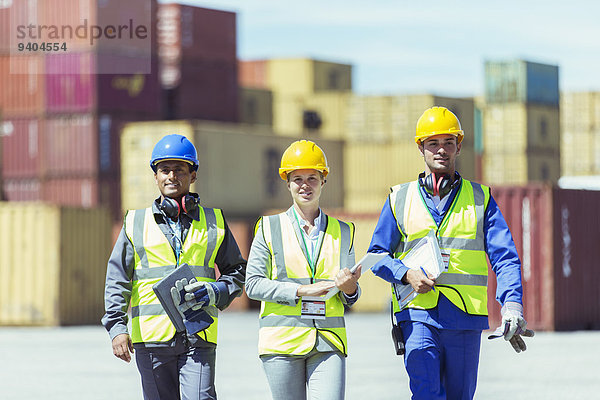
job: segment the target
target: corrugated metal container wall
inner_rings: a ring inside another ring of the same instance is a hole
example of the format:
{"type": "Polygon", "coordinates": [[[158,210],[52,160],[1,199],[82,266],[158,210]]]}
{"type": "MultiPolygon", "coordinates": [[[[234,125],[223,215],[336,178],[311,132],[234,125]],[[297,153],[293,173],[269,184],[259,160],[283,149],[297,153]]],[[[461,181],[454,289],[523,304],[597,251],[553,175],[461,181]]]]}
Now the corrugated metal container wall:
{"type": "Polygon", "coordinates": [[[557,153],[547,152],[549,153],[543,153],[533,150],[527,152],[527,176],[528,182],[539,182],[556,183],[560,177],[560,155],[557,153]]]}
{"type": "Polygon", "coordinates": [[[312,67],[314,70],[314,92],[320,92],[341,91],[352,92],[352,65],[347,64],[343,64],[314,60],[312,67]]]}
{"type": "Polygon", "coordinates": [[[91,114],[77,114],[68,116],[46,119],[46,131],[42,141],[44,158],[43,177],[78,177],[98,174],[98,153],[97,118],[91,114]]]}
{"type": "Polygon", "coordinates": [[[600,210],[598,206],[600,202],[600,191],[590,191],[555,189],[553,198],[554,204],[552,218],[554,222],[554,236],[550,239],[554,245],[554,330],[565,330],[600,329],[600,277],[594,255],[600,241],[600,210]]]}
{"type": "Polygon", "coordinates": [[[595,113],[597,106],[600,107],[600,95],[596,92],[561,92],[560,111],[561,132],[566,132],[581,133],[588,132],[597,128],[600,123],[600,116],[596,116],[595,113]]]}
{"type": "Polygon", "coordinates": [[[560,113],[559,108],[535,105],[529,105],[526,107],[527,115],[527,142],[528,150],[534,149],[538,152],[552,152],[555,157],[558,158],[560,145],[560,113]]]}
{"type": "Polygon", "coordinates": [[[303,121],[303,114],[304,108],[302,96],[281,94],[273,92],[273,129],[275,134],[285,136],[298,137],[303,134],[304,130],[303,121]]]}
{"type": "Polygon", "coordinates": [[[47,202],[54,204],[77,207],[90,208],[99,206],[98,180],[93,178],[57,178],[55,179],[49,179],[42,181],[42,199],[47,202]]]}
{"type": "MultiPolygon", "coordinates": [[[[122,137],[122,200],[124,209],[129,209],[146,207],[158,194],[151,170],[144,167],[148,164],[153,146],[165,133],[176,132],[187,136],[196,146],[200,163],[197,183],[192,186],[192,190],[197,191],[201,197],[203,205],[224,209],[227,215],[234,217],[245,217],[261,215],[265,209],[286,208],[291,204],[291,198],[285,184],[277,174],[282,153],[294,139],[272,136],[271,132],[251,127],[229,124],[177,121],[130,124],[124,129],[122,137]],[[253,171],[249,175],[236,168],[226,168],[222,165],[232,163],[243,167],[243,171],[253,171]],[[238,195],[232,195],[232,187],[238,195]],[[244,192],[253,194],[245,196],[244,192]]],[[[342,145],[340,141],[316,140],[327,156],[331,171],[327,185],[322,194],[321,203],[323,207],[342,207],[344,190],[342,145]]]]}
{"type": "Polygon", "coordinates": [[[42,139],[45,129],[45,120],[37,118],[29,118],[25,119],[6,119],[0,123],[3,138],[2,161],[3,178],[38,178],[40,174],[42,163],[42,139]]]}
{"type": "MultiPolygon", "coordinates": [[[[304,110],[312,111],[316,111],[322,120],[322,124],[315,134],[319,138],[338,140],[346,138],[346,122],[348,115],[348,106],[349,100],[352,94],[348,92],[319,92],[306,98],[304,102],[304,110]]],[[[299,132],[303,131],[300,128],[299,132]]]]}
{"type": "Polygon", "coordinates": [[[3,178],[3,186],[2,188],[4,200],[9,201],[17,201],[21,202],[26,201],[38,201],[42,199],[40,179],[9,179],[3,178]]]}
{"type": "Polygon", "coordinates": [[[353,213],[379,213],[392,186],[417,179],[418,174],[424,170],[424,164],[416,144],[412,143],[390,144],[346,143],[344,150],[344,180],[346,184],[344,205],[346,210],[353,213]]]}
{"type": "Polygon", "coordinates": [[[158,35],[160,55],[172,60],[176,58],[183,59],[204,59],[231,62],[236,61],[237,50],[236,41],[236,13],[178,4],[158,4],[158,35]]]}
{"type": "MultiPolygon", "coordinates": [[[[390,284],[382,279],[377,277],[370,271],[364,270],[359,281],[362,292],[361,296],[358,301],[352,308],[352,312],[380,312],[389,310],[391,298],[391,293],[390,284]]],[[[359,214],[330,212],[325,210],[328,215],[347,222],[351,222],[355,224],[354,248],[355,248],[356,261],[360,260],[367,252],[373,233],[380,214],[359,214]]]]}
{"type": "MultiPolygon", "coordinates": [[[[534,329],[548,330],[553,328],[554,288],[555,282],[552,275],[552,270],[554,263],[552,248],[553,223],[552,216],[552,192],[550,187],[531,185],[527,187],[492,187],[492,194],[507,222],[511,232],[522,263],[522,277],[524,288],[524,314],[529,326],[534,329]]],[[[496,293],[496,280],[490,266],[488,285],[488,306],[490,326],[493,329],[501,324],[500,306],[495,299],[496,293]]]]}
{"type": "MultiPolygon", "coordinates": [[[[248,259],[249,252],[253,237],[253,227],[256,220],[231,220],[225,215],[228,226],[237,244],[244,259],[248,259]]],[[[246,311],[250,306],[250,300],[244,290],[240,297],[235,298],[225,311],[246,311]]],[[[218,270],[216,275],[219,275],[218,270]]]]}
{"type": "Polygon", "coordinates": [[[173,101],[169,106],[168,115],[175,119],[182,119],[189,118],[229,122],[237,122],[239,118],[239,90],[237,80],[237,63],[206,60],[192,60],[181,63],[181,84],[172,90],[173,101]]]}
{"type": "MultiPolygon", "coordinates": [[[[600,233],[597,228],[600,223],[600,211],[596,205],[600,202],[600,192],[593,191],[569,190],[540,186],[530,185],[526,187],[493,187],[492,192],[512,232],[523,266],[524,298],[525,316],[532,329],[553,330],[600,329],[600,293],[597,289],[600,281],[589,253],[600,240],[600,233]]],[[[498,326],[501,320],[499,306],[490,307],[490,327],[498,326]]],[[[488,303],[495,304],[496,279],[489,279],[488,303]]]]}
{"type": "Polygon", "coordinates": [[[83,210],[62,208],[60,218],[61,266],[60,264],[59,294],[61,298],[59,302],[60,325],[97,324],[104,313],[104,285],[106,270],[106,263],[111,251],[111,224],[108,213],[105,209],[83,210]]]}
{"type": "Polygon", "coordinates": [[[527,144],[527,114],[525,105],[518,103],[511,103],[509,104],[496,104],[487,106],[484,110],[483,129],[483,136],[484,154],[489,153],[493,154],[504,153],[510,153],[512,154],[525,151],[527,144]]]}
{"type": "Polygon", "coordinates": [[[43,73],[45,64],[43,56],[0,55],[0,82],[6,83],[0,91],[0,107],[3,111],[4,118],[19,117],[26,117],[39,116],[44,112],[45,102],[44,98],[45,90],[45,85],[43,73]]]}
{"type": "Polygon", "coordinates": [[[238,79],[239,85],[248,88],[269,89],[267,83],[267,60],[256,60],[246,61],[238,60],[238,79]]]}
{"type": "Polygon", "coordinates": [[[400,96],[393,96],[391,108],[392,118],[393,140],[401,142],[405,142],[414,141],[416,126],[418,120],[425,110],[435,105],[435,98],[431,95],[404,95],[400,96]]]}
{"type": "Polygon", "coordinates": [[[489,185],[511,185],[527,183],[528,176],[527,157],[525,154],[495,154],[484,154],[483,159],[483,182],[489,185]]]}
{"type": "Polygon", "coordinates": [[[156,57],[144,56],[131,56],[112,54],[79,53],[51,54],[47,56],[46,95],[47,111],[51,113],[94,112],[141,113],[157,118],[160,114],[160,90],[158,78],[158,63],[156,57]],[[121,70],[132,73],[112,74],[101,73],[108,70],[112,65],[119,65],[121,70]],[[145,74],[146,68],[151,68],[152,74],[145,74]]]}
{"type": "Polygon", "coordinates": [[[392,131],[393,127],[392,118],[392,96],[360,96],[354,95],[349,102],[349,106],[347,128],[347,139],[354,142],[377,143],[388,143],[392,141],[392,131]]]}
{"type": "Polygon", "coordinates": [[[267,81],[267,88],[273,91],[274,97],[278,95],[295,96],[305,96],[314,93],[314,76],[313,61],[309,59],[271,59],[267,61],[266,75],[267,81]]]}
{"type": "Polygon", "coordinates": [[[101,209],[89,210],[67,209],[39,204],[1,203],[0,214],[6,229],[0,230],[0,277],[0,325],[58,325],[97,324],[103,313],[103,293],[106,259],[110,253],[110,220],[106,211],[101,209]],[[30,282],[26,286],[21,282],[30,282]]]}
{"type": "Polygon", "coordinates": [[[273,120],[273,103],[272,92],[268,90],[262,89],[243,87],[239,87],[240,105],[239,104],[240,115],[239,122],[242,123],[272,126],[273,120]]]}
{"type": "Polygon", "coordinates": [[[485,92],[486,102],[490,104],[497,103],[507,103],[514,102],[536,104],[558,107],[559,103],[558,66],[534,63],[521,60],[513,60],[515,61],[497,62],[485,61],[485,92]]]}

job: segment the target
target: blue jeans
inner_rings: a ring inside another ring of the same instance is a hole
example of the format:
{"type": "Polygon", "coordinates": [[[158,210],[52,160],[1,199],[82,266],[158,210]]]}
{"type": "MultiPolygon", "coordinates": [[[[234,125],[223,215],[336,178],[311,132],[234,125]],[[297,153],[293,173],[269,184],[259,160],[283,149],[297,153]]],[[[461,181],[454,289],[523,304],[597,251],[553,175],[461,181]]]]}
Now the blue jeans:
{"type": "Polygon", "coordinates": [[[307,386],[310,393],[310,400],[343,400],[345,393],[345,358],[342,354],[335,352],[318,352],[314,350],[304,356],[275,355],[260,356],[272,394],[273,400],[307,400],[307,386]]]}
{"type": "Polygon", "coordinates": [[[410,387],[414,400],[469,400],[473,399],[476,387],[480,349],[481,331],[477,330],[449,330],[439,329],[420,322],[410,321],[403,321],[400,325],[404,335],[406,351],[404,358],[405,365],[410,381],[410,387]]]}
{"type": "Polygon", "coordinates": [[[199,348],[189,347],[183,340],[178,338],[174,347],[136,348],[135,353],[136,362],[141,376],[144,400],[200,400],[217,398],[214,384],[215,372],[216,348],[199,348]]]}

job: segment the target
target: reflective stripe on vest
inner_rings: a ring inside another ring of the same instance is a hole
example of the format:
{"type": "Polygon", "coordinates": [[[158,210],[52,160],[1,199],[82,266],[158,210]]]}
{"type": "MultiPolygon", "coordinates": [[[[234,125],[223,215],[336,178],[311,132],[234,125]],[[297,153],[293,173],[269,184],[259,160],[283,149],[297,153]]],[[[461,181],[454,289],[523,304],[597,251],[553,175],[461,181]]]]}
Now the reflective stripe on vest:
{"type": "MultiPolygon", "coordinates": [[[[429,309],[437,305],[440,292],[462,310],[470,314],[479,315],[487,315],[487,261],[485,251],[485,240],[483,226],[485,209],[489,201],[489,187],[463,179],[458,192],[438,228],[424,201],[417,181],[395,186],[390,197],[393,212],[401,234],[401,239],[395,254],[395,258],[402,258],[432,229],[436,231],[440,248],[450,252],[449,267],[436,281],[436,286],[439,290],[419,295],[406,306],[410,308],[429,309]]],[[[395,295],[394,285],[392,285],[394,313],[400,311],[398,300],[395,295]]]]}
{"type": "MultiPolygon", "coordinates": [[[[353,241],[354,225],[326,216],[327,224],[316,259],[314,274],[301,246],[300,228],[294,225],[288,214],[282,213],[277,215],[262,217],[262,233],[269,248],[271,261],[270,278],[282,282],[291,282],[301,284],[309,284],[320,281],[334,279],[340,268],[347,267],[349,254],[353,241]]],[[[259,354],[276,354],[303,355],[311,351],[316,343],[317,331],[341,352],[347,355],[347,344],[344,320],[344,306],[338,296],[334,296],[326,302],[326,318],[321,320],[301,318],[302,300],[295,306],[280,305],[274,302],[262,302],[259,324],[259,354]]]]}
{"type": "MultiPolygon", "coordinates": [[[[177,261],[172,247],[156,222],[151,208],[128,211],[125,220],[125,231],[135,250],[134,254],[135,264],[132,281],[133,285],[131,301],[132,313],[132,339],[133,343],[148,342],[166,342],[173,338],[176,331],[151,287],[176,268],[177,261]]],[[[215,281],[215,256],[225,236],[224,221],[221,210],[199,207],[199,221],[193,220],[182,247],[179,264],[188,264],[199,281],[215,281]]],[[[198,334],[206,342],[217,343],[217,317],[214,323],[208,328],[198,334]]]]}

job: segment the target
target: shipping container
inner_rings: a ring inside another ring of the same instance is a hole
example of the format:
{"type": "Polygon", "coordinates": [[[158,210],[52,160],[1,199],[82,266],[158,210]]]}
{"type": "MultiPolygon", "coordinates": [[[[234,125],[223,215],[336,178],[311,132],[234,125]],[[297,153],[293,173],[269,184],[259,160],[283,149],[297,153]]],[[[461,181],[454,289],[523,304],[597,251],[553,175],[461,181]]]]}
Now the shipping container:
{"type": "Polygon", "coordinates": [[[92,51],[134,54],[150,54],[156,51],[156,0],[131,0],[126,2],[115,0],[55,0],[51,1],[23,0],[6,0],[0,3],[0,53],[18,52],[18,44],[50,42],[65,45],[67,51],[92,51]],[[92,33],[98,36],[98,30],[92,26],[100,27],[103,34],[92,39],[92,33]]]}
{"type": "Polygon", "coordinates": [[[263,89],[244,87],[239,87],[239,111],[240,113],[239,122],[243,124],[255,124],[259,125],[272,126],[273,122],[273,100],[271,91],[263,89]]]}
{"type": "Polygon", "coordinates": [[[3,195],[3,200],[10,201],[21,202],[40,201],[42,198],[40,181],[36,178],[31,178],[13,179],[3,178],[3,185],[2,189],[3,195]]]}
{"type": "MultiPolygon", "coordinates": [[[[270,131],[251,126],[193,121],[170,121],[166,122],[133,123],[126,126],[122,135],[121,155],[122,175],[122,209],[146,208],[159,194],[149,163],[153,146],[166,134],[179,133],[189,138],[197,148],[199,161],[198,180],[191,188],[201,196],[203,206],[222,208],[230,217],[245,217],[261,215],[265,209],[286,208],[291,204],[291,198],[285,182],[277,175],[282,153],[296,139],[274,136],[270,131]]],[[[342,141],[316,140],[317,144],[323,149],[327,156],[330,172],[320,203],[325,207],[342,207],[344,195],[344,166],[342,141]]]]}
{"type": "Polygon", "coordinates": [[[176,87],[167,90],[163,93],[167,119],[199,119],[226,122],[239,122],[239,89],[237,81],[237,62],[206,60],[184,60],[180,66],[181,83],[176,87]]]}
{"type": "Polygon", "coordinates": [[[344,165],[345,197],[344,202],[345,210],[354,213],[379,213],[392,186],[411,181],[416,180],[420,172],[424,171],[425,165],[414,139],[412,142],[389,144],[346,143],[344,147],[344,165]]]}
{"type": "Polygon", "coordinates": [[[596,113],[600,108],[600,92],[562,92],[560,100],[560,120],[562,132],[583,133],[589,132],[594,130],[600,128],[600,113],[596,113]]]}
{"type": "Polygon", "coordinates": [[[543,64],[520,60],[513,60],[509,61],[485,61],[485,96],[487,104],[510,103],[514,102],[550,106],[558,108],[559,104],[559,66],[543,64]]]}
{"type": "Polygon", "coordinates": [[[267,72],[267,68],[268,60],[238,60],[238,81],[240,86],[250,88],[264,89],[268,91],[267,72]]]}
{"type": "Polygon", "coordinates": [[[45,131],[45,120],[38,118],[25,118],[13,119],[9,118],[0,123],[0,132],[3,137],[2,160],[2,169],[4,178],[8,178],[12,179],[17,178],[38,178],[43,164],[41,141],[45,131]]]}
{"type": "Polygon", "coordinates": [[[144,56],[130,56],[114,54],[100,54],[88,52],[86,53],[50,54],[46,57],[46,96],[47,112],[51,114],[62,113],[109,112],[124,114],[134,113],[156,118],[160,116],[161,110],[161,93],[159,83],[158,63],[156,57],[144,56]],[[111,74],[103,73],[114,65],[119,65],[123,73],[111,74]]]}
{"type": "Polygon", "coordinates": [[[35,117],[43,115],[45,104],[45,85],[43,73],[45,67],[44,56],[0,55],[0,82],[2,82],[2,90],[0,90],[0,107],[3,111],[4,118],[29,117],[35,117]]]}
{"type": "Polygon", "coordinates": [[[266,73],[267,83],[267,88],[271,90],[276,94],[283,94],[289,96],[305,96],[322,91],[341,91],[352,92],[352,66],[348,64],[344,64],[320,61],[311,59],[271,59],[267,61],[267,69],[266,73]]]}
{"type": "MultiPolygon", "coordinates": [[[[493,187],[493,194],[509,225],[523,265],[524,296],[525,316],[529,328],[545,330],[600,329],[600,293],[597,289],[600,282],[600,277],[596,272],[590,251],[600,241],[600,232],[597,228],[600,223],[600,211],[597,206],[600,201],[600,191],[571,190],[531,185],[527,187],[493,187]]],[[[499,326],[501,319],[499,306],[490,307],[490,326],[499,326]]],[[[489,279],[488,303],[495,302],[495,279],[489,279]]]]}
{"type": "Polygon", "coordinates": [[[363,96],[353,95],[349,102],[348,118],[346,126],[347,128],[347,139],[353,142],[378,143],[391,143],[393,140],[393,129],[392,96],[363,96]]]}
{"type": "Polygon", "coordinates": [[[90,324],[97,325],[104,312],[103,296],[107,258],[111,250],[111,223],[106,210],[101,209],[83,210],[39,204],[0,202],[0,215],[4,228],[0,233],[0,247],[0,325],[45,326],[90,324]]]}
{"type": "Polygon", "coordinates": [[[316,112],[319,116],[321,120],[321,125],[316,133],[321,138],[337,140],[346,139],[347,135],[347,122],[349,115],[349,104],[350,100],[353,96],[351,92],[327,91],[320,91],[308,97],[303,102],[305,111],[316,112]]]}
{"type": "Polygon", "coordinates": [[[167,63],[179,62],[185,59],[192,60],[202,59],[229,63],[237,62],[236,27],[236,13],[179,4],[158,4],[158,32],[159,54],[161,61],[167,63]]]}

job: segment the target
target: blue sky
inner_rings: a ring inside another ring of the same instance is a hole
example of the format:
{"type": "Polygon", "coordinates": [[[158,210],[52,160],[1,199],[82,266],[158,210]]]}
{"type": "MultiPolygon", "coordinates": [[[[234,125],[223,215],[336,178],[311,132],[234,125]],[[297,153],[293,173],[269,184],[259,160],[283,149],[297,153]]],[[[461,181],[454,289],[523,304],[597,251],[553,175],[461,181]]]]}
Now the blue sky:
{"type": "Polygon", "coordinates": [[[600,91],[600,2],[591,0],[574,0],[562,2],[510,0],[499,2],[465,0],[452,2],[435,0],[422,1],[384,0],[358,1],[354,0],[300,1],[264,0],[181,0],[180,3],[237,12],[238,24],[238,56],[242,59],[255,59],[285,57],[306,57],[352,64],[354,91],[365,94],[399,94],[430,93],[445,96],[475,96],[483,94],[484,61],[517,59],[560,65],[560,87],[562,91],[600,91]]]}

